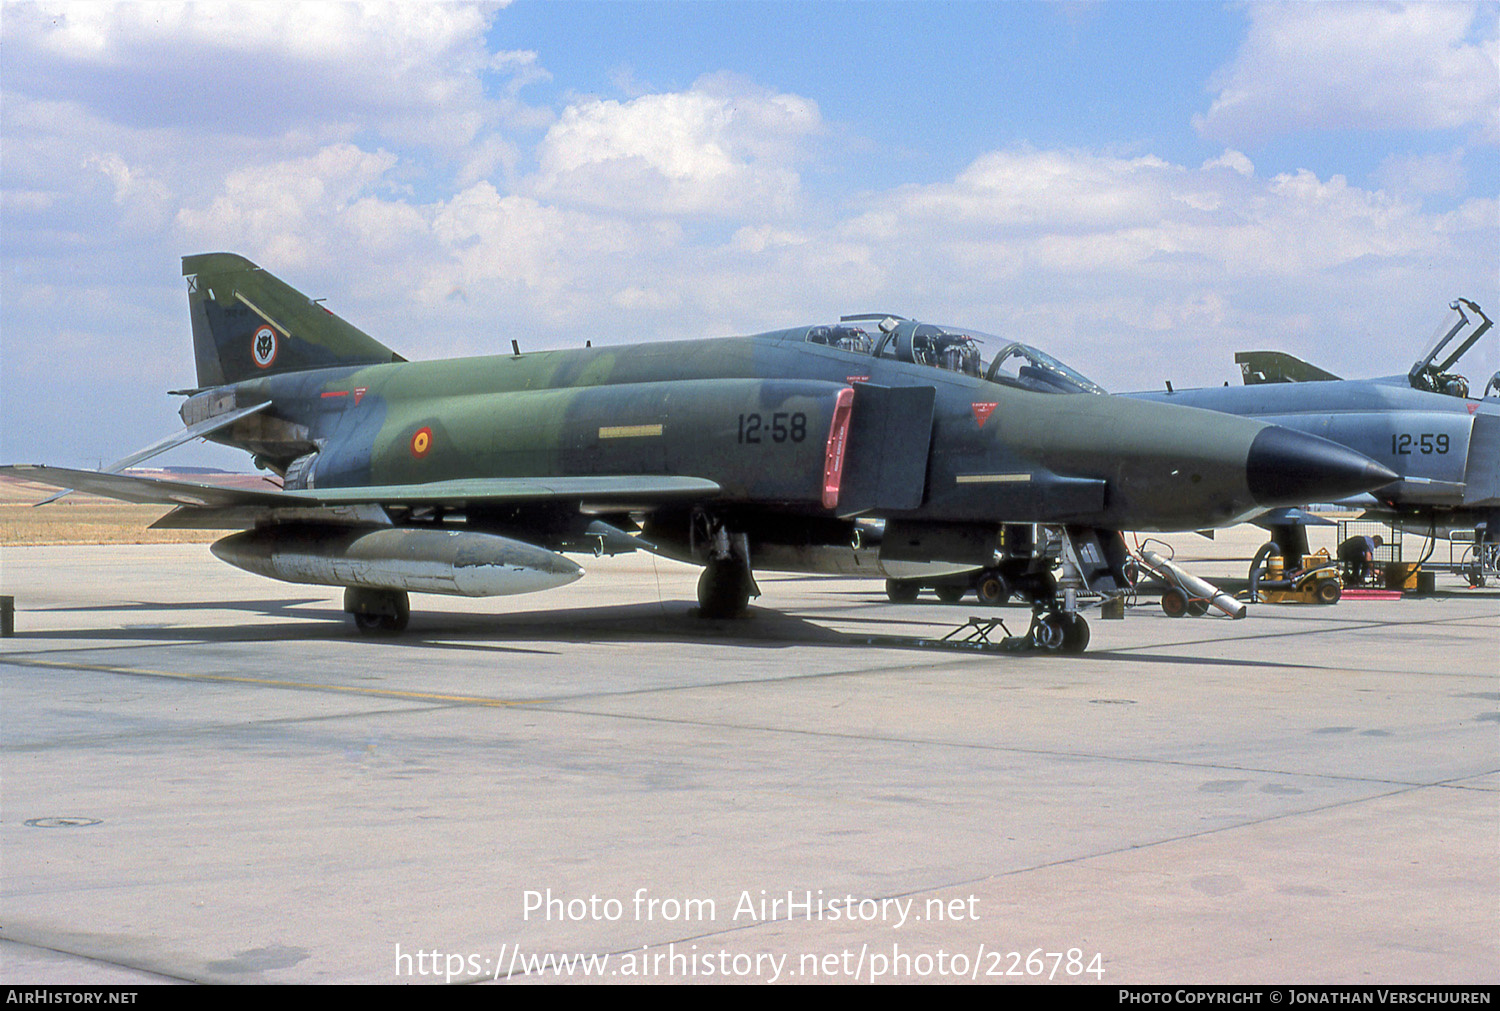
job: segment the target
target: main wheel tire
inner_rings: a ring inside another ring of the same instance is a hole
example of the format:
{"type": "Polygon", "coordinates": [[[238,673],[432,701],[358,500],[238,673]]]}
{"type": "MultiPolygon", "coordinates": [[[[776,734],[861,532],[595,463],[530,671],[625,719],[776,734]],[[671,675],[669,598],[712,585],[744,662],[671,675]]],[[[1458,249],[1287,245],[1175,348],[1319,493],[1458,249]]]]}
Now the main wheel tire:
{"type": "Polygon", "coordinates": [[[364,634],[394,634],[406,629],[410,616],[409,597],[405,591],[361,588],[346,589],[345,606],[354,618],[357,629],[364,634]]]}
{"type": "Polygon", "coordinates": [[[987,573],[979,581],[976,586],[976,592],[979,602],[986,606],[1002,606],[1011,598],[1011,591],[1005,577],[997,573],[987,573]]]}
{"type": "Polygon", "coordinates": [[[935,587],[935,593],[939,600],[946,604],[956,604],[962,599],[966,592],[966,588],[961,585],[950,585],[946,584],[935,587]]]}
{"type": "Polygon", "coordinates": [[[916,582],[906,580],[888,579],[885,585],[886,595],[891,602],[905,604],[914,603],[918,598],[920,587],[916,582]]]}
{"type": "Polygon", "coordinates": [[[1161,607],[1166,615],[1173,618],[1180,618],[1188,613],[1188,599],[1182,591],[1173,587],[1164,591],[1161,598],[1161,607]]]}
{"type": "Polygon", "coordinates": [[[750,596],[749,572],[742,564],[710,562],[703,571],[697,585],[700,617],[712,619],[731,618],[741,614],[747,609],[750,596]]]}
{"type": "Polygon", "coordinates": [[[1341,598],[1341,585],[1337,580],[1328,579],[1319,582],[1315,589],[1315,595],[1318,603],[1328,605],[1337,603],[1341,598]]]}

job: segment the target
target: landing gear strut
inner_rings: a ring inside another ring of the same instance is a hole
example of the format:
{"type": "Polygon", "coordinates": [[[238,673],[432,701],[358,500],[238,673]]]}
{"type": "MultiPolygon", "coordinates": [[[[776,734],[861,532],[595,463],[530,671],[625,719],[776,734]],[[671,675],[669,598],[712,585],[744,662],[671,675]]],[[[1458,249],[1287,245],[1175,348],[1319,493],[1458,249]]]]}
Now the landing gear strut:
{"type": "Polygon", "coordinates": [[[347,587],[344,596],[344,610],[352,615],[359,631],[367,635],[398,633],[406,628],[410,615],[409,598],[406,591],[363,587],[347,587]]]}
{"type": "Polygon", "coordinates": [[[1055,581],[1046,571],[1026,581],[1017,589],[1032,600],[1033,616],[1029,637],[1033,648],[1064,654],[1079,654],[1086,650],[1091,638],[1088,624],[1079,612],[1079,594],[1095,594],[1117,604],[1114,615],[1101,606],[1101,614],[1106,617],[1123,617],[1122,596],[1131,585],[1123,570],[1129,555],[1120,534],[1114,531],[1079,527],[1050,528],[1050,533],[1059,545],[1060,576],[1055,581]]]}
{"type": "Polygon", "coordinates": [[[733,618],[744,613],[751,598],[761,595],[749,562],[748,537],[744,534],[731,534],[723,524],[701,517],[708,529],[705,545],[707,560],[697,585],[700,617],[711,619],[733,618]]]}

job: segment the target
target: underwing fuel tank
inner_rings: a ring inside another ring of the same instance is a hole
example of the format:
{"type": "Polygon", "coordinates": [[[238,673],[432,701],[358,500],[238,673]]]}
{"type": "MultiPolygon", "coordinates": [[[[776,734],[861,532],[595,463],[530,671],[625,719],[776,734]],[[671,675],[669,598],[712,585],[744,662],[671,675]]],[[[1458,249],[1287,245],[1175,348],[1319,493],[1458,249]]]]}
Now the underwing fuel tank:
{"type": "Polygon", "coordinates": [[[569,584],[583,575],[583,569],[566,557],[544,548],[492,534],[468,531],[398,527],[373,528],[282,524],[263,527],[225,537],[210,547],[215,557],[248,571],[288,582],[398,590],[465,596],[496,596],[535,592],[569,584]]]}

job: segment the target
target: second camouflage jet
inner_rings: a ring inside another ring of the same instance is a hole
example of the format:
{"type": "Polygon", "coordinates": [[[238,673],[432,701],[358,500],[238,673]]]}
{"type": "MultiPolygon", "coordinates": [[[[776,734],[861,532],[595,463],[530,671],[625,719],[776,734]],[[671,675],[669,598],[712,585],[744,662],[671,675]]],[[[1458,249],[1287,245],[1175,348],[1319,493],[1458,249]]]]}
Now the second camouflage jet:
{"type": "Polygon", "coordinates": [[[1393,472],[1337,444],[1266,423],[1195,409],[1116,398],[1034,347],[1009,344],[984,368],[975,332],[879,314],[743,337],[411,362],[239,255],[217,253],[185,257],[198,383],[181,408],[185,430],[98,473],[45,467],[0,467],[15,476],[133,501],[178,505],[157,526],[244,529],[214,544],[215,555],[237,566],[278,579],[346,587],[345,606],[363,630],[399,631],[409,619],[408,591],[477,595],[517,593],[563,585],[583,573],[563,552],[606,553],[643,548],[704,565],[698,600],[704,617],[732,616],[758,592],[752,569],[902,575],[982,567],[993,561],[1001,522],[1054,524],[1063,534],[1064,579],[1034,590],[1034,638],[1049,648],[1076,652],[1089,641],[1077,594],[1117,595],[1125,586],[1123,530],[1177,530],[1229,524],[1267,508],[1352,494],[1390,483],[1393,472]],[[281,479],[281,489],[230,489],[119,473],[130,464],[199,436],[242,449],[281,479]],[[861,543],[858,519],[886,520],[879,549],[861,543]]]}
{"type": "MultiPolygon", "coordinates": [[[[1470,579],[1477,584],[1493,574],[1500,547],[1500,373],[1489,379],[1482,390],[1452,369],[1493,326],[1479,305],[1464,298],[1449,304],[1456,317],[1405,374],[1369,379],[1343,379],[1285,353],[1267,351],[1237,352],[1245,385],[1131,394],[1142,399],[1215,410],[1269,422],[1335,441],[1388,466],[1398,479],[1390,485],[1338,502],[1364,511],[1363,516],[1445,537],[1455,530],[1473,531],[1475,557],[1471,560],[1470,579]]],[[[1257,520],[1271,531],[1276,553],[1299,557],[1308,553],[1307,514],[1299,510],[1279,510],[1257,520]]]]}

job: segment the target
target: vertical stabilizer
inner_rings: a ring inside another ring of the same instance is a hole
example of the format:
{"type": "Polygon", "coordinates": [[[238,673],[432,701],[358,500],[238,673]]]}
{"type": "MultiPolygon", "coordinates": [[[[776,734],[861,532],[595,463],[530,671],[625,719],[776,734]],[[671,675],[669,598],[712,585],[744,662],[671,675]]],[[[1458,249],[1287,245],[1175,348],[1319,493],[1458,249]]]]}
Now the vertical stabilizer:
{"type": "Polygon", "coordinates": [[[207,387],[242,381],[264,375],[342,365],[379,364],[405,360],[382,344],[242,256],[229,253],[211,253],[183,257],[183,273],[189,282],[189,297],[198,385],[207,387]]]}

